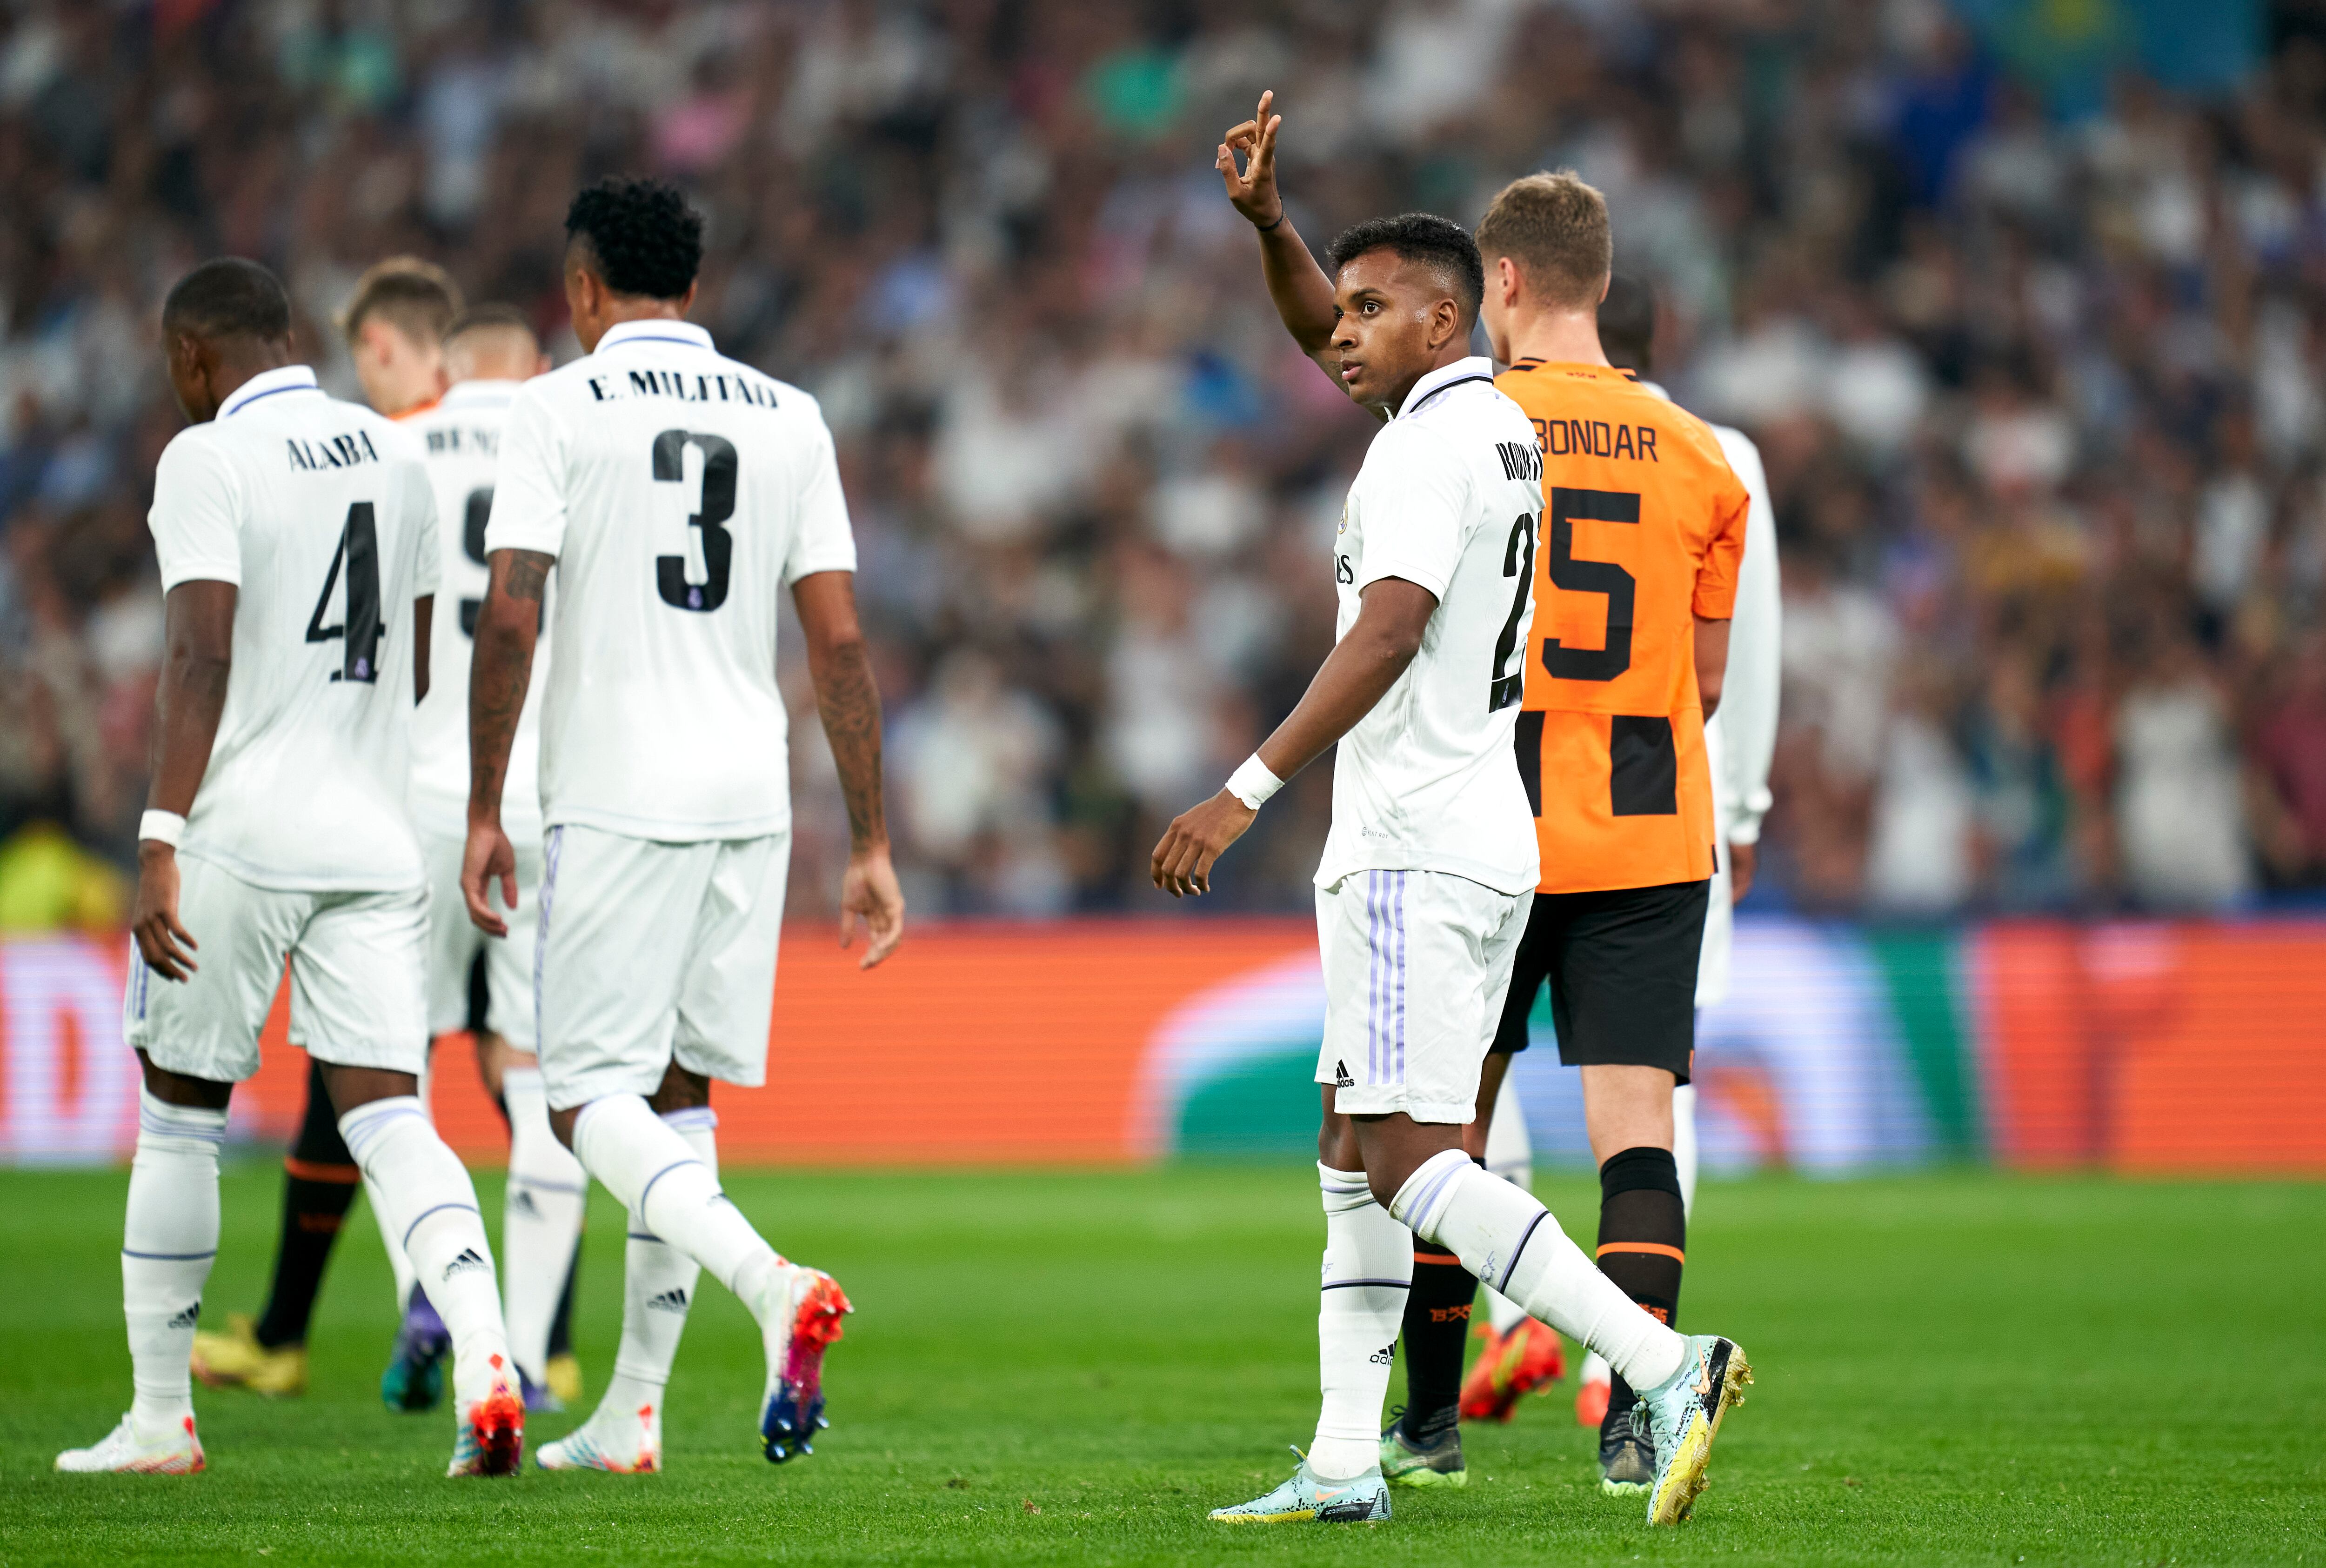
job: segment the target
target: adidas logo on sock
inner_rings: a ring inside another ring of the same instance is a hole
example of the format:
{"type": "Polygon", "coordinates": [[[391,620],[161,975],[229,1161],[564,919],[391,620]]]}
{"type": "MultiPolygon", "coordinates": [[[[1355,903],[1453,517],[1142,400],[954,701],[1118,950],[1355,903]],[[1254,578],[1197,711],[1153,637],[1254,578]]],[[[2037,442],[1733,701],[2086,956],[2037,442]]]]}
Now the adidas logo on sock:
{"type": "Polygon", "coordinates": [[[685,1312],[688,1307],[688,1294],[682,1288],[675,1287],[649,1298],[646,1304],[649,1309],[680,1313],[685,1312]]]}
{"type": "Polygon", "coordinates": [[[448,1280],[457,1274],[476,1269],[489,1269],[490,1265],[472,1248],[464,1248],[446,1268],[442,1277],[448,1280]]]}
{"type": "Polygon", "coordinates": [[[1335,1068],[1336,1074],[1335,1087],[1354,1087],[1354,1081],[1344,1062],[1336,1060],[1335,1068]]]}
{"type": "Polygon", "coordinates": [[[521,1211],[536,1218],[540,1217],[538,1207],[530,1192],[520,1187],[510,1196],[509,1207],[521,1211]]]}
{"type": "Polygon", "coordinates": [[[1372,1364],[1386,1366],[1394,1365],[1395,1341],[1391,1341],[1379,1351],[1373,1353],[1367,1359],[1372,1364]]]}
{"type": "Polygon", "coordinates": [[[173,1330],[191,1328],[198,1324],[200,1314],[200,1303],[197,1301],[170,1319],[165,1327],[173,1330]]]}

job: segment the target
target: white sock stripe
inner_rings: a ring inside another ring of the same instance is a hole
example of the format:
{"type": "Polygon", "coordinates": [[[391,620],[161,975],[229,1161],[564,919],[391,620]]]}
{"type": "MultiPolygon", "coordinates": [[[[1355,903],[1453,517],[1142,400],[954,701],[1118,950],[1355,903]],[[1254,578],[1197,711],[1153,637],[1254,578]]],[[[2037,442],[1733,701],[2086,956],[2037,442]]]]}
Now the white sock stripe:
{"type": "Polygon", "coordinates": [[[507,1180],[511,1188],[523,1187],[543,1192],[572,1194],[585,1194],[588,1190],[586,1183],[571,1183],[525,1174],[511,1170],[507,1180]]]}
{"type": "Polygon", "coordinates": [[[139,1118],[141,1130],[216,1141],[222,1138],[228,1123],[227,1109],[179,1105],[161,1099],[146,1088],[140,1086],[139,1118]]]}
{"type": "Polygon", "coordinates": [[[184,1253],[161,1253],[140,1251],[124,1248],[121,1256],[153,1261],[167,1261],[179,1262],[214,1258],[217,1255],[216,1248],[209,1251],[184,1253]]]}
{"type": "Polygon", "coordinates": [[[1530,1222],[1493,1287],[1499,1292],[1508,1285],[1519,1261],[1538,1229],[1550,1216],[1547,1207],[1530,1222]]]}
{"type": "Polygon", "coordinates": [[[338,1120],[340,1135],[359,1165],[367,1162],[370,1153],[398,1122],[412,1118],[433,1127],[417,1096],[394,1096],[370,1101],[346,1113],[338,1120]]]}
{"type": "Polygon", "coordinates": [[[662,1237],[647,1232],[632,1230],[626,1233],[626,1239],[645,1241],[662,1245],[662,1237]]]}
{"type": "Polygon", "coordinates": [[[679,1109],[661,1114],[661,1119],[674,1129],[682,1133],[695,1131],[714,1131],[719,1124],[716,1110],[707,1106],[679,1109]]]}
{"type": "Polygon", "coordinates": [[[702,1162],[691,1156],[687,1158],[671,1162],[648,1179],[642,1188],[637,1205],[637,1211],[643,1217],[656,1184],[675,1171],[689,1165],[701,1166],[702,1162]]]}
{"type": "Polygon", "coordinates": [[[403,1232],[402,1242],[408,1252],[411,1243],[411,1238],[423,1221],[433,1215],[444,1211],[463,1211],[482,1217],[476,1204],[453,1202],[436,1203],[423,1210],[406,1225],[403,1232]]]}
{"type": "Polygon", "coordinates": [[[1325,1283],[1319,1288],[1325,1291],[1359,1286],[1384,1287],[1402,1290],[1410,1289],[1410,1281],[1404,1279],[1381,1278],[1359,1278],[1325,1283]]]}
{"type": "Polygon", "coordinates": [[[1395,1197],[1391,1212],[1417,1233],[1428,1238],[1434,1232],[1444,1204],[1465,1172],[1477,1168],[1461,1150],[1446,1150],[1432,1157],[1417,1169],[1395,1197]]]}

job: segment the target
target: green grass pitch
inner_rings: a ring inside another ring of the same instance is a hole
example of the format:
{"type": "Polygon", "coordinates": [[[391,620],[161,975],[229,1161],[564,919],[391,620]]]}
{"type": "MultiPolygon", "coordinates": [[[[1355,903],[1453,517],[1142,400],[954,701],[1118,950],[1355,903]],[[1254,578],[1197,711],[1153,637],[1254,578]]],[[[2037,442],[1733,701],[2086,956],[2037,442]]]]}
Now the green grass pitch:
{"type": "MultiPolygon", "coordinates": [[[[1202,1514],[1279,1480],[1314,1422],[1314,1271],[1321,1237],[1312,1179],[1303,1167],[1252,1164],[1120,1174],[729,1174],[730,1191],[782,1248],[834,1270],[861,1307],[828,1368],[835,1425],[814,1458],[777,1470],[757,1456],[758,1340],[740,1305],[707,1281],[677,1367],[662,1477],[545,1476],[493,1483],[444,1481],[450,1417],[389,1415],[373,1393],[391,1328],[386,1266],[369,1220],[357,1214],[325,1286],[310,1396],[293,1403],[200,1392],[210,1471],[194,1479],[54,1476],[52,1452],[100,1436],[128,1400],[116,1258],[125,1174],[0,1173],[0,1563],[336,1561],[930,1563],[2321,1563],[2326,1549],[2326,1185],[2018,1179],[1976,1174],[1835,1183],[1772,1179],[1707,1184],[1692,1243],[1685,1321],[1739,1337],[1760,1370],[1753,1398],[1726,1428],[1694,1521],[1650,1533],[1637,1506],[1604,1500],[1564,1384],[1506,1427],[1468,1429],[1472,1486],[1463,1493],[1400,1493],[1388,1526],[1222,1528],[1202,1514]]],[[[280,1174],[255,1161],[230,1170],[210,1313],[256,1307],[269,1257],[280,1174]]],[[[589,1375],[603,1381],[618,1327],[621,1216],[596,1195],[577,1331],[589,1375]]],[[[1542,1189],[1574,1232],[1592,1223],[1589,1181],[1560,1175],[1542,1189]]],[[[562,1433],[580,1414],[535,1420],[535,1442],[562,1433]]],[[[479,1183],[497,1215],[498,1177],[479,1183]]]]}

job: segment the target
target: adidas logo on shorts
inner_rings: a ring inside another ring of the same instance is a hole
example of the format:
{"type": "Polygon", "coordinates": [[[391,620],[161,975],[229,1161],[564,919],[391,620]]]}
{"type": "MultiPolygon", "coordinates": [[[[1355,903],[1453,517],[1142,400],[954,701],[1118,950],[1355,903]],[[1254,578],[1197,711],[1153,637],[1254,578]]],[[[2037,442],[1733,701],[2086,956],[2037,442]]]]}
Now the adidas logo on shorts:
{"type": "Polygon", "coordinates": [[[1335,1087],[1354,1087],[1354,1081],[1344,1062],[1336,1060],[1335,1068],[1335,1087]]]}
{"type": "Polygon", "coordinates": [[[172,1317],[165,1326],[173,1330],[191,1328],[198,1324],[200,1314],[200,1304],[199,1300],[172,1317]]]}
{"type": "Polygon", "coordinates": [[[476,1269],[489,1269],[490,1265],[472,1248],[464,1248],[446,1268],[442,1277],[448,1280],[457,1274],[476,1269]]]}
{"type": "Polygon", "coordinates": [[[682,1288],[675,1287],[650,1297],[646,1304],[649,1309],[680,1313],[686,1312],[688,1305],[687,1293],[682,1288]]]}

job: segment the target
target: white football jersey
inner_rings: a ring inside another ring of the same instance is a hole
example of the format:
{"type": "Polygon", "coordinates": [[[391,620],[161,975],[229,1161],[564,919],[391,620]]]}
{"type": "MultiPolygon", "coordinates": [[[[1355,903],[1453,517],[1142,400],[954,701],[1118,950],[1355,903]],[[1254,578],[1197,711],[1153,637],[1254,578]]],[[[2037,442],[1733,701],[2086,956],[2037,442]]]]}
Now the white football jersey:
{"type": "Polygon", "coordinates": [[[1413,662],[1379,702],[1339,743],[1335,767],[1333,821],[1316,882],[1326,887],[1356,870],[1417,869],[1453,873],[1511,895],[1533,890],[1539,879],[1538,838],[1513,751],[1532,606],[1533,560],[1542,502],[1540,450],[1526,414],[1493,384],[1493,362],[1475,357],[1433,371],[1413,387],[1398,415],[1377,432],[1348,496],[1334,550],[1339,637],[1357,622],[1363,589],[1384,577],[1402,578],[1429,590],[1439,599],[1413,662]]]}
{"type": "Polygon", "coordinates": [[[395,891],[422,885],[422,863],[405,810],[414,640],[414,599],[435,593],[438,568],[435,507],[417,442],[386,418],[321,393],[310,368],[293,365],[255,376],[223,403],[215,420],[181,431],[159,459],[150,522],[164,591],[196,579],[237,584],[231,670],[220,724],[180,849],[259,886],[281,890],[395,891]]]}
{"type": "Polygon", "coordinates": [[[681,321],[623,322],[608,331],[593,354],[525,384],[510,406],[486,548],[537,551],[559,561],[550,620],[559,652],[548,679],[541,733],[541,795],[546,826],[576,822],[629,836],[671,841],[749,838],[786,830],[790,821],[786,715],[776,674],[777,605],[784,587],[814,572],[855,570],[855,552],[831,437],[814,398],[716,352],[704,329],[681,321]]]}
{"type": "MultiPolygon", "coordinates": [[[[419,705],[413,722],[411,807],[415,823],[444,837],[464,837],[469,793],[469,697],[474,629],[488,582],[485,536],[492,505],[502,431],[508,408],[521,384],[508,381],[470,381],[454,385],[431,408],[399,422],[423,445],[440,524],[440,602],[433,622],[430,693],[419,705]]],[[[537,763],[542,691],[547,675],[550,640],[545,634],[535,647],[533,679],[508,760],[503,803],[503,824],[513,839],[539,840],[541,833],[537,763]]]]}

